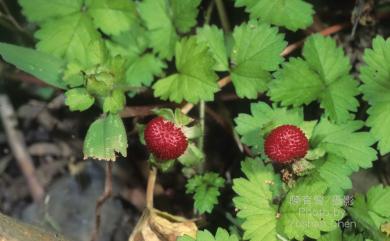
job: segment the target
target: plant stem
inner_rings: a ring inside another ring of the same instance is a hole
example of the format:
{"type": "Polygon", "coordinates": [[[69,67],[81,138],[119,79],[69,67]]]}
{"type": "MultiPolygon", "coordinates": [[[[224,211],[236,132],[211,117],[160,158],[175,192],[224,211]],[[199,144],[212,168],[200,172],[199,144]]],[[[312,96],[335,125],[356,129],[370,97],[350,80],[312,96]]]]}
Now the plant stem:
{"type": "MultiPolygon", "coordinates": [[[[199,120],[201,132],[202,133],[198,138],[198,147],[204,154],[204,145],[205,127],[205,105],[206,107],[205,101],[201,100],[199,104],[199,120]]],[[[199,166],[198,172],[203,173],[204,169],[204,162],[205,164],[204,160],[199,166]]]]}
{"type": "Polygon", "coordinates": [[[231,30],[231,26],[229,20],[227,16],[226,10],[224,5],[223,0],[215,0],[216,5],[219,16],[222,26],[223,30],[226,32],[230,32],[231,30]]]}
{"type": "Polygon", "coordinates": [[[8,7],[4,1],[5,0],[0,0],[0,4],[4,10],[6,19],[10,21],[20,32],[25,32],[25,30],[16,20],[11,13],[8,7]]]}
{"type": "Polygon", "coordinates": [[[279,234],[278,234],[276,235],[279,240],[284,241],[290,241],[281,235],[279,234]]]}
{"type": "Polygon", "coordinates": [[[111,161],[107,161],[106,168],[105,179],[105,183],[104,190],[100,197],[98,199],[96,203],[95,214],[95,225],[94,229],[92,233],[91,241],[97,241],[98,239],[101,222],[101,209],[104,203],[111,197],[112,193],[112,170],[113,162],[111,161]]]}
{"type": "Polygon", "coordinates": [[[205,17],[204,22],[205,20],[205,24],[209,24],[210,22],[213,10],[214,10],[215,2],[212,0],[209,5],[206,11],[205,17]]]}
{"type": "Polygon", "coordinates": [[[155,185],[157,174],[157,168],[153,166],[152,166],[149,172],[147,185],[146,196],[146,205],[147,209],[153,209],[154,205],[154,193],[155,185]]]}

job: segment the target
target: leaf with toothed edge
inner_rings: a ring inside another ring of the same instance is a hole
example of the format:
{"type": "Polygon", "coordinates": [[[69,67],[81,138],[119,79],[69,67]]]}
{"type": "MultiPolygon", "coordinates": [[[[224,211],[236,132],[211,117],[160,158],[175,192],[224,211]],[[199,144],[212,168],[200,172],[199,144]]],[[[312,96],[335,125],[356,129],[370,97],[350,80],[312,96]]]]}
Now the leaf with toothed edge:
{"type": "Polygon", "coordinates": [[[116,161],[116,153],[121,153],[125,158],[127,155],[127,137],[125,128],[122,120],[118,114],[111,114],[107,116],[99,119],[92,123],[88,130],[84,143],[84,158],[94,158],[99,160],[116,161]]]}

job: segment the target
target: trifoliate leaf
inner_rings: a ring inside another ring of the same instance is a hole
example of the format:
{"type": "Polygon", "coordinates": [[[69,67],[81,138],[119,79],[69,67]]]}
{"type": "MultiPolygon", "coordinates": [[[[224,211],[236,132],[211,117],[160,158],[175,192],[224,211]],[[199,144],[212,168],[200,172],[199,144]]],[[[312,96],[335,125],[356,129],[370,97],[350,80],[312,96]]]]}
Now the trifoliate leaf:
{"type": "Polygon", "coordinates": [[[194,193],[194,206],[201,214],[206,212],[210,214],[214,207],[218,202],[218,198],[220,194],[219,189],[223,187],[225,182],[223,178],[222,178],[216,173],[209,172],[203,175],[198,175],[191,178],[186,185],[186,193],[194,193]]]}
{"type": "Polygon", "coordinates": [[[153,77],[159,75],[166,66],[164,62],[163,62],[158,58],[152,54],[144,54],[144,55],[130,59],[129,61],[130,63],[127,69],[126,74],[126,82],[130,85],[135,87],[146,86],[150,86],[153,80],[153,77]]]}
{"type": "Polygon", "coordinates": [[[215,67],[214,65],[214,70],[219,71],[227,71],[229,68],[228,60],[223,31],[215,26],[204,25],[206,26],[197,29],[197,34],[198,42],[207,45],[211,54],[212,54],[216,62],[215,67]]]}
{"type": "Polygon", "coordinates": [[[295,187],[288,193],[280,209],[281,217],[278,224],[289,239],[294,239],[303,240],[305,235],[316,240],[321,237],[321,231],[329,232],[337,228],[336,221],[341,220],[344,216],[344,211],[341,207],[344,203],[334,202],[334,196],[326,196],[327,184],[320,181],[315,181],[308,179],[303,179],[297,183],[295,187]]]}
{"type": "Polygon", "coordinates": [[[106,113],[117,113],[122,110],[123,110],[124,107],[126,102],[126,98],[125,95],[122,90],[118,89],[115,89],[110,96],[104,98],[103,105],[103,111],[106,113]]]}
{"type": "Polygon", "coordinates": [[[247,24],[244,24],[234,29],[233,36],[235,42],[234,45],[231,58],[234,66],[231,73],[231,76],[233,84],[239,97],[256,98],[258,93],[266,91],[268,83],[271,79],[271,74],[267,71],[272,71],[276,70],[283,59],[280,55],[287,43],[283,40],[283,35],[278,33],[278,29],[270,27],[269,25],[255,21],[252,21],[247,24]]]}
{"type": "Polygon", "coordinates": [[[198,7],[201,1],[202,0],[171,0],[172,9],[173,15],[172,19],[174,20],[174,24],[179,32],[184,33],[188,32],[192,27],[196,25],[196,20],[198,13],[198,7]]]}
{"type": "Polygon", "coordinates": [[[381,186],[375,186],[370,189],[365,198],[362,194],[357,194],[354,199],[353,206],[347,209],[353,220],[357,222],[359,227],[365,229],[372,239],[377,240],[390,240],[383,234],[380,229],[380,225],[390,218],[388,207],[388,203],[390,200],[390,188],[384,188],[381,186]],[[385,214],[380,212],[385,210],[385,214]],[[378,208],[373,206],[378,205],[378,208]]]}
{"type": "Polygon", "coordinates": [[[65,92],[65,104],[69,107],[71,111],[83,111],[89,108],[94,104],[95,98],[89,94],[87,90],[84,88],[75,88],[69,90],[65,92]]]}
{"type": "Polygon", "coordinates": [[[303,60],[299,58],[291,58],[288,62],[284,64],[282,69],[275,73],[275,80],[272,81],[268,94],[273,101],[279,101],[285,106],[291,105],[295,106],[299,106],[303,104],[308,104],[317,99],[322,92],[325,87],[321,81],[318,75],[311,70],[309,64],[303,60]]]}
{"type": "Polygon", "coordinates": [[[238,178],[233,180],[233,190],[238,194],[233,200],[235,207],[239,210],[237,214],[238,217],[244,220],[242,227],[244,231],[244,240],[257,241],[274,241],[278,240],[276,236],[276,230],[277,220],[276,216],[278,207],[272,204],[273,194],[273,190],[275,187],[275,183],[279,183],[280,181],[276,175],[275,175],[271,166],[264,166],[263,162],[259,159],[247,159],[241,163],[241,169],[247,178],[238,178]]]}
{"type": "Polygon", "coordinates": [[[304,104],[308,104],[315,100],[319,101],[327,116],[337,123],[341,123],[351,119],[352,115],[349,111],[357,111],[358,102],[355,96],[358,94],[357,83],[349,74],[351,67],[348,59],[344,54],[342,49],[337,47],[335,41],[328,37],[324,37],[320,35],[313,35],[306,41],[303,52],[306,61],[299,58],[291,58],[289,62],[283,65],[283,69],[279,70],[275,75],[276,80],[271,83],[269,95],[273,101],[281,101],[282,105],[286,106],[290,105],[297,106],[304,104]]]}
{"type": "Polygon", "coordinates": [[[178,73],[174,74],[163,79],[158,80],[153,86],[155,96],[165,100],[173,101],[179,103],[185,100],[191,103],[198,103],[200,100],[209,101],[214,99],[214,93],[218,91],[219,89],[217,82],[217,76],[212,69],[214,65],[214,61],[209,53],[206,45],[197,44],[195,36],[191,38],[183,39],[176,47],[176,51],[175,60],[178,73]]]}
{"type": "Polygon", "coordinates": [[[127,136],[125,128],[122,119],[117,115],[112,114],[99,119],[92,123],[88,130],[84,143],[84,158],[89,158],[89,157],[101,160],[114,161],[116,160],[116,152],[121,154],[126,157],[127,155],[127,136]]]}
{"type": "Polygon", "coordinates": [[[369,117],[367,120],[367,125],[371,127],[371,131],[376,139],[379,141],[378,146],[381,154],[384,155],[390,151],[390,106],[390,63],[389,59],[390,53],[390,39],[385,40],[380,35],[373,40],[373,45],[372,49],[366,49],[364,55],[365,65],[360,70],[360,78],[364,84],[360,87],[364,95],[364,99],[368,101],[371,106],[368,110],[369,117]]]}
{"type": "Polygon", "coordinates": [[[290,30],[294,31],[305,28],[311,25],[313,21],[313,17],[312,16],[314,13],[312,5],[302,0],[287,0],[289,1],[281,0],[235,0],[235,7],[246,7],[246,11],[250,13],[250,18],[258,18],[263,21],[272,24],[285,27],[290,30]]]}
{"type": "Polygon", "coordinates": [[[350,167],[353,171],[357,171],[359,167],[366,168],[371,167],[373,161],[377,159],[375,150],[371,146],[375,141],[369,132],[355,132],[363,127],[363,122],[359,121],[350,121],[344,124],[337,125],[324,118],[320,122],[315,129],[311,141],[311,146],[323,148],[328,154],[334,154],[343,158],[346,160],[346,165],[350,167]]]}
{"type": "Polygon", "coordinates": [[[313,175],[322,178],[327,184],[329,188],[328,194],[337,194],[341,195],[347,190],[352,188],[352,183],[349,177],[353,172],[353,170],[350,166],[346,164],[346,160],[342,157],[332,154],[328,154],[325,158],[319,159],[321,160],[314,162],[317,168],[313,175]]]}
{"type": "Polygon", "coordinates": [[[78,60],[82,63],[87,63],[87,58],[88,46],[99,38],[99,33],[94,28],[91,19],[83,13],[78,13],[45,22],[41,27],[41,29],[34,34],[40,40],[37,45],[38,50],[41,50],[59,57],[64,57],[69,60],[78,60]]]}
{"type": "Polygon", "coordinates": [[[262,102],[251,104],[251,115],[247,114],[239,114],[237,118],[234,120],[236,125],[235,129],[241,136],[241,140],[243,143],[255,148],[258,151],[262,152],[263,148],[264,136],[271,130],[276,127],[280,125],[287,124],[291,124],[299,126],[304,125],[303,118],[303,114],[302,109],[294,109],[288,110],[285,108],[271,108],[267,103],[262,102]]]}
{"type": "Polygon", "coordinates": [[[335,230],[328,233],[322,235],[318,240],[319,241],[343,241],[341,229],[335,229],[335,230]]]}
{"type": "Polygon", "coordinates": [[[215,237],[207,230],[202,231],[198,231],[195,239],[188,236],[179,237],[177,240],[178,241],[239,241],[239,239],[234,235],[229,235],[229,233],[225,230],[221,228],[218,228],[215,237]]]}
{"type": "Polygon", "coordinates": [[[136,12],[135,5],[133,1],[125,0],[87,0],[86,3],[89,15],[93,18],[94,23],[96,27],[101,29],[104,33],[112,35],[116,35],[124,31],[128,30],[131,26],[136,20],[136,12]]]}
{"type": "Polygon", "coordinates": [[[65,90],[66,86],[65,84],[61,79],[61,73],[62,73],[66,63],[61,59],[40,51],[35,50],[10,44],[0,42],[0,54],[3,59],[9,63],[14,65],[18,68],[38,78],[48,84],[65,90]]]}
{"type": "Polygon", "coordinates": [[[170,8],[168,0],[143,0],[139,5],[139,12],[141,17],[145,22],[148,32],[151,46],[152,46],[154,51],[158,53],[160,57],[170,59],[173,55],[175,47],[178,37],[173,23],[170,16],[170,8]]]}
{"type": "Polygon", "coordinates": [[[51,1],[43,0],[17,0],[22,7],[23,14],[31,21],[41,22],[51,18],[64,16],[79,12],[82,8],[83,0],[49,0],[51,1]]]}

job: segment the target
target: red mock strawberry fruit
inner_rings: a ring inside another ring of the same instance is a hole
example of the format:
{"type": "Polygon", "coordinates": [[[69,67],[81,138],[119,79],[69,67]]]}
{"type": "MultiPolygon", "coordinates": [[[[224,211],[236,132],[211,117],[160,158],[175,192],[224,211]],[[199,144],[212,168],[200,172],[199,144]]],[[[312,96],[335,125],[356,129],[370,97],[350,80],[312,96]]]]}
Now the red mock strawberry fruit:
{"type": "Polygon", "coordinates": [[[292,125],[282,125],[272,130],[266,138],[264,144],[264,149],[267,156],[272,160],[277,163],[282,164],[287,164],[295,161],[305,156],[308,150],[309,146],[308,140],[302,130],[296,126],[292,125]]]}
{"type": "Polygon", "coordinates": [[[155,156],[158,161],[163,161],[175,159],[181,156],[185,151],[187,149],[188,143],[187,139],[182,130],[176,126],[173,122],[166,120],[162,117],[156,117],[149,122],[146,126],[144,133],[144,137],[148,150],[155,156]]]}

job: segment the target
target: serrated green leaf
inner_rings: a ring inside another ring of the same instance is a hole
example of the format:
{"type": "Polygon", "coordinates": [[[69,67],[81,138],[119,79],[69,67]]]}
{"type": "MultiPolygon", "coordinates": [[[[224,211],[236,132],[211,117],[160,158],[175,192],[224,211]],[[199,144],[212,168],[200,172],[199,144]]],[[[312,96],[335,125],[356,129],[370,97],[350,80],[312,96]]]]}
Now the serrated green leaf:
{"type": "Polygon", "coordinates": [[[226,46],[225,47],[224,35],[222,30],[213,25],[212,26],[206,25],[203,27],[197,29],[197,34],[198,42],[207,45],[211,54],[212,54],[216,62],[214,66],[214,70],[219,71],[227,71],[229,68],[226,46]]]}
{"type": "Polygon", "coordinates": [[[267,104],[263,102],[259,102],[251,104],[251,115],[247,114],[239,114],[234,120],[236,125],[235,129],[241,136],[241,140],[243,143],[255,148],[257,151],[262,152],[263,148],[264,136],[271,130],[276,127],[280,125],[287,124],[291,124],[299,126],[304,125],[303,118],[303,114],[302,109],[294,109],[288,110],[285,108],[272,108],[267,104]]]}
{"type": "Polygon", "coordinates": [[[327,188],[327,184],[323,182],[310,180],[311,179],[303,179],[297,183],[295,187],[288,193],[280,209],[281,217],[278,224],[289,239],[294,239],[303,240],[305,236],[315,239],[320,238],[322,230],[328,232],[337,228],[336,221],[340,220],[344,217],[345,213],[341,207],[343,203],[334,203],[334,197],[325,195],[327,188]],[[295,202],[294,200],[299,200],[299,202],[295,202]]]}
{"type": "Polygon", "coordinates": [[[111,56],[121,55],[126,56],[138,56],[144,53],[147,48],[148,48],[149,42],[146,29],[138,24],[136,24],[131,27],[131,29],[118,35],[112,37],[112,41],[106,41],[106,44],[110,50],[111,56]]]}
{"type": "Polygon", "coordinates": [[[103,111],[106,113],[117,113],[122,110],[123,110],[124,107],[126,102],[126,97],[122,90],[116,89],[118,90],[114,90],[110,96],[104,98],[103,105],[103,111]]]}
{"type": "Polygon", "coordinates": [[[335,229],[334,231],[327,233],[321,236],[318,240],[319,241],[343,241],[342,233],[340,229],[335,229]]]}
{"type": "Polygon", "coordinates": [[[55,17],[60,17],[76,13],[81,11],[83,0],[49,0],[51,1],[43,0],[17,0],[22,7],[23,14],[31,21],[41,22],[55,17]]]}
{"type": "Polygon", "coordinates": [[[378,185],[371,188],[370,189],[367,193],[367,205],[368,209],[384,217],[390,217],[390,210],[389,206],[390,202],[390,187],[383,187],[382,185],[378,185]]]}
{"type": "Polygon", "coordinates": [[[312,5],[302,0],[271,0],[273,1],[265,0],[235,0],[235,7],[246,7],[246,11],[250,13],[250,18],[258,18],[263,21],[272,24],[285,27],[290,30],[294,31],[305,28],[311,25],[313,21],[313,15],[314,13],[312,5]]]}
{"type": "Polygon", "coordinates": [[[186,193],[194,193],[194,205],[197,210],[201,213],[211,213],[214,207],[218,202],[218,198],[220,194],[219,189],[223,187],[225,182],[223,178],[222,178],[216,173],[209,172],[203,175],[197,175],[188,180],[186,187],[186,193]]]}
{"type": "Polygon", "coordinates": [[[192,27],[196,25],[196,20],[198,13],[198,7],[201,1],[202,0],[171,0],[173,16],[172,19],[174,20],[174,24],[178,30],[179,32],[184,33],[188,32],[192,27]]]}
{"type": "Polygon", "coordinates": [[[257,241],[277,241],[276,233],[277,217],[276,219],[277,206],[273,205],[272,202],[273,195],[272,186],[279,182],[277,177],[274,173],[271,166],[264,166],[263,162],[259,159],[247,159],[241,163],[241,169],[247,178],[238,178],[233,180],[233,189],[237,195],[233,200],[235,207],[239,210],[237,214],[238,217],[244,220],[242,227],[244,231],[244,240],[257,241]]]}
{"type": "Polygon", "coordinates": [[[150,41],[151,46],[156,53],[158,53],[161,58],[171,59],[173,55],[178,36],[170,16],[170,8],[168,0],[143,0],[139,5],[139,12],[141,17],[144,21],[148,30],[150,41]]]}
{"type": "Polygon", "coordinates": [[[93,104],[95,102],[95,98],[89,94],[87,90],[84,88],[75,88],[69,90],[65,92],[65,104],[69,107],[71,111],[83,111],[90,108],[93,104]]]}
{"type": "Polygon", "coordinates": [[[68,15],[64,17],[45,22],[41,25],[41,29],[35,33],[35,37],[40,40],[37,45],[37,49],[54,55],[58,57],[64,57],[68,60],[77,60],[83,63],[87,63],[88,46],[95,41],[100,38],[100,36],[93,26],[91,19],[83,13],[75,13],[77,14],[68,15]]]}
{"type": "Polygon", "coordinates": [[[136,12],[135,5],[133,1],[125,0],[86,0],[87,11],[92,18],[96,27],[101,29],[105,33],[111,35],[117,35],[122,32],[128,30],[136,20],[136,12]]]}
{"type": "Polygon", "coordinates": [[[376,151],[371,146],[375,141],[369,132],[355,132],[363,127],[363,123],[360,121],[350,121],[344,124],[337,125],[330,122],[326,119],[322,119],[315,129],[311,141],[311,146],[323,148],[327,153],[339,156],[345,159],[347,164],[353,171],[357,171],[359,167],[366,168],[371,167],[374,160],[376,160],[376,151]]]}
{"type": "Polygon", "coordinates": [[[65,89],[66,87],[65,83],[61,79],[61,75],[64,70],[65,66],[65,62],[61,59],[55,57],[51,55],[35,50],[27,48],[5,43],[0,43],[0,54],[5,61],[14,65],[18,68],[34,76],[50,85],[54,86],[58,88],[65,89]]]}
{"type": "Polygon", "coordinates": [[[346,164],[346,160],[342,157],[333,154],[329,154],[321,160],[316,162],[315,164],[317,168],[313,175],[319,175],[327,184],[329,189],[327,194],[336,194],[341,195],[347,190],[352,188],[352,183],[349,177],[353,173],[353,169],[348,165],[346,164]]]}
{"type": "Polygon", "coordinates": [[[293,58],[278,71],[275,75],[276,80],[271,83],[270,90],[268,94],[273,101],[281,101],[282,105],[286,106],[290,105],[297,106],[304,104],[308,104],[316,100],[320,101],[321,107],[325,109],[325,115],[330,117],[334,121],[338,123],[342,123],[348,120],[352,119],[353,115],[349,111],[355,112],[359,103],[355,97],[359,93],[357,87],[358,83],[349,74],[351,67],[348,59],[344,54],[342,49],[336,47],[336,42],[329,37],[324,37],[317,34],[308,38],[304,46],[303,53],[305,60],[293,58]]]}
{"type": "Polygon", "coordinates": [[[127,136],[125,128],[122,119],[117,115],[111,114],[107,116],[99,119],[92,123],[88,130],[84,143],[84,158],[93,158],[101,160],[114,161],[116,160],[116,153],[121,153],[125,158],[127,155],[127,136]]]}
{"type": "Polygon", "coordinates": [[[153,79],[153,77],[161,74],[162,70],[166,67],[165,63],[158,58],[152,54],[144,54],[144,55],[131,59],[129,66],[126,72],[126,82],[130,85],[135,87],[146,86],[151,86],[153,79]]]}
{"type": "Polygon", "coordinates": [[[163,79],[158,80],[153,86],[155,96],[165,100],[173,101],[179,103],[185,100],[191,103],[198,103],[200,100],[209,101],[214,99],[214,93],[218,91],[219,89],[217,82],[217,76],[212,69],[214,61],[208,52],[207,47],[208,46],[197,44],[195,37],[184,39],[176,46],[176,67],[179,72],[163,79]]]}
{"type": "Polygon", "coordinates": [[[195,239],[188,236],[179,237],[177,240],[178,241],[239,241],[239,240],[236,235],[229,235],[229,233],[225,230],[221,228],[218,228],[216,233],[215,237],[207,230],[202,231],[198,231],[195,239]]]}
{"type": "Polygon", "coordinates": [[[231,76],[233,84],[239,97],[256,98],[259,92],[263,92],[267,90],[267,85],[271,78],[271,74],[267,71],[272,71],[276,70],[283,59],[280,55],[287,43],[283,40],[283,35],[278,33],[278,29],[263,23],[259,23],[255,21],[252,21],[247,24],[244,24],[234,29],[233,36],[235,43],[232,52],[231,58],[234,66],[231,73],[231,76]]]}
{"type": "Polygon", "coordinates": [[[300,58],[291,58],[288,62],[284,64],[282,69],[275,73],[275,79],[271,83],[270,89],[268,93],[272,100],[281,102],[285,106],[291,105],[295,106],[299,106],[303,104],[308,104],[317,99],[321,95],[324,88],[326,88],[320,79],[318,75],[311,70],[307,62],[300,58]]]}
{"type": "Polygon", "coordinates": [[[382,36],[378,36],[373,41],[372,49],[366,49],[363,57],[365,64],[360,70],[360,78],[364,84],[360,87],[364,95],[364,99],[368,101],[371,106],[368,111],[369,117],[367,120],[367,125],[371,127],[371,131],[376,139],[379,141],[378,146],[381,154],[384,155],[390,151],[390,132],[389,128],[390,124],[390,51],[390,39],[385,40],[382,36]]]}

